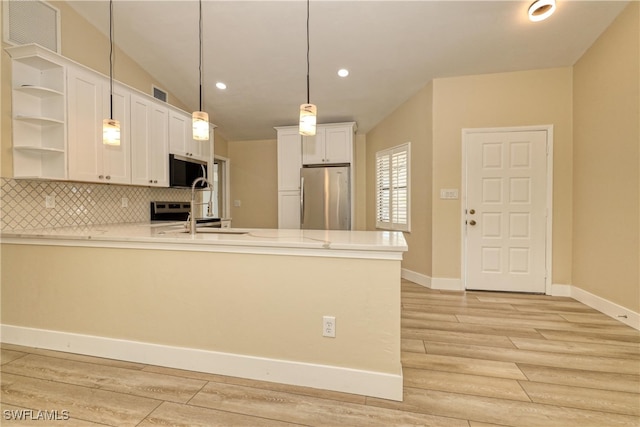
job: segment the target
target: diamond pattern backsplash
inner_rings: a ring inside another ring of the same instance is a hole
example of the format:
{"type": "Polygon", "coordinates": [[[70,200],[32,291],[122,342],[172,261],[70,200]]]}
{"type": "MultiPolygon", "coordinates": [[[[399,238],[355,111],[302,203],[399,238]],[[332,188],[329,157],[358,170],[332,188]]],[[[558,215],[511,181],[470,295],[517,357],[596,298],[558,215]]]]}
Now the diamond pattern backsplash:
{"type": "Polygon", "coordinates": [[[150,218],[149,203],[154,200],[171,201],[190,201],[190,190],[186,189],[156,188],[85,183],[14,179],[0,178],[0,230],[9,230],[120,223],[148,222],[150,218]],[[55,204],[53,208],[46,208],[46,196],[53,196],[55,204]],[[123,207],[123,197],[127,199],[127,207],[123,207]]]}

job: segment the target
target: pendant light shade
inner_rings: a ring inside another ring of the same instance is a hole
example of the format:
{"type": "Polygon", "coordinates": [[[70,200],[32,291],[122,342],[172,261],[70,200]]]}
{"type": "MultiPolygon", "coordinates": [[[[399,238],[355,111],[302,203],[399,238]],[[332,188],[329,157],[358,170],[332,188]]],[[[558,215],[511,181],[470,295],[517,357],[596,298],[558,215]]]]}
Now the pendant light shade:
{"type": "Polygon", "coordinates": [[[309,54],[310,50],[309,25],[309,0],[307,0],[307,23],[306,27],[307,35],[307,54],[306,58],[307,62],[307,100],[306,104],[302,104],[300,108],[299,129],[299,133],[304,136],[312,136],[316,134],[317,109],[316,105],[310,103],[310,82],[309,71],[310,67],[309,54]]]}
{"type": "Polygon", "coordinates": [[[194,140],[203,141],[209,140],[209,120],[208,113],[201,111],[195,111],[192,115],[193,137],[194,140]]]}
{"type": "Polygon", "coordinates": [[[110,45],[109,59],[110,73],[110,114],[109,118],[103,120],[103,145],[120,146],[120,124],[118,120],[114,120],[113,115],[113,0],[110,0],[109,7],[110,13],[109,23],[110,29],[109,37],[110,45]]]}
{"type": "Polygon", "coordinates": [[[203,91],[202,86],[202,25],[202,0],[199,0],[199,101],[199,110],[192,113],[192,131],[193,139],[199,141],[209,141],[209,120],[208,113],[204,112],[202,106],[203,91]]]}
{"type": "Polygon", "coordinates": [[[110,119],[103,119],[103,145],[120,146],[120,124],[118,120],[110,119]]]}
{"type": "Polygon", "coordinates": [[[316,123],[317,109],[316,105],[312,104],[302,104],[300,107],[299,133],[304,136],[312,136],[316,134],[316,123]]]}

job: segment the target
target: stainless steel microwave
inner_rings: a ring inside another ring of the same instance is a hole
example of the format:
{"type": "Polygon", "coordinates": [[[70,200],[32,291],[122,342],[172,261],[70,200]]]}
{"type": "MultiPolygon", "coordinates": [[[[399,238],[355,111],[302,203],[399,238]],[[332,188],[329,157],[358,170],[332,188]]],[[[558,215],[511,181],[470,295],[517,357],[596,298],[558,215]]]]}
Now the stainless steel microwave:
{"type": "MultiPolygon", "coordinates": [[[[196,160],[172,154],[169,155],[170,175],[170,187],[191,188],[193,181],[200,177],[207,177],[207,166],[206,162],[196,160]]],[[[206,188],[208,185],[204,182],[199,182],[196,188],[206,188]]]]}

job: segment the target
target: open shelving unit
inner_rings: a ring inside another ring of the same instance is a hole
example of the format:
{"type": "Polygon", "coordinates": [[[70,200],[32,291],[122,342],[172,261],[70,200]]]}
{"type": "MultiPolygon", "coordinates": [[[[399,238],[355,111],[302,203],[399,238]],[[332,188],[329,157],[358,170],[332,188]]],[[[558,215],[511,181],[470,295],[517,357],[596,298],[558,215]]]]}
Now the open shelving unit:
{"type": "Polygon", "coordinates": [[[65,67],[58,59],[57,54],[35,44],[6,48],[12,59],[12,108],[13,174],[15,178],[67,179],[66,119],[66,86],[65,67]]]}

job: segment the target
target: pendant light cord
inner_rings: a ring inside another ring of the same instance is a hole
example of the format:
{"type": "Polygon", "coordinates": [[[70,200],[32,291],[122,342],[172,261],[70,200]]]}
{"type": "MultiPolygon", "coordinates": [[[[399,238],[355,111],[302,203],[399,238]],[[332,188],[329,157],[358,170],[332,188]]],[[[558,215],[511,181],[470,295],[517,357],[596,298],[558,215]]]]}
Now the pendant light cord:
{"type": "Polygon", "coordinates": [[[311,103],[310,102],[310,76],[309,78],[310,70],[310,53],[309,55],[310,49],[309,24],[310,19],[309,18],[309,8],[310,0],[307,0],[307,20],[306,24],[307,40],[307,104],[311,103]]]}
{"type": "Polygon", "coordinates": [[[199,111],[203,111],[202,104],[203,93],[202,86],[202,34],[203,30],[202,9],[202,0],[199,0],[199,111]]]}
{"type": "Polygon", "coordinates": [[[113,43],[113,0],[110,0],[109,8],[110,8],[109,32],[110,50],[109,56],[110,90],[110,119],[113,120],[113,58],[114,54],[113,43]]]}

